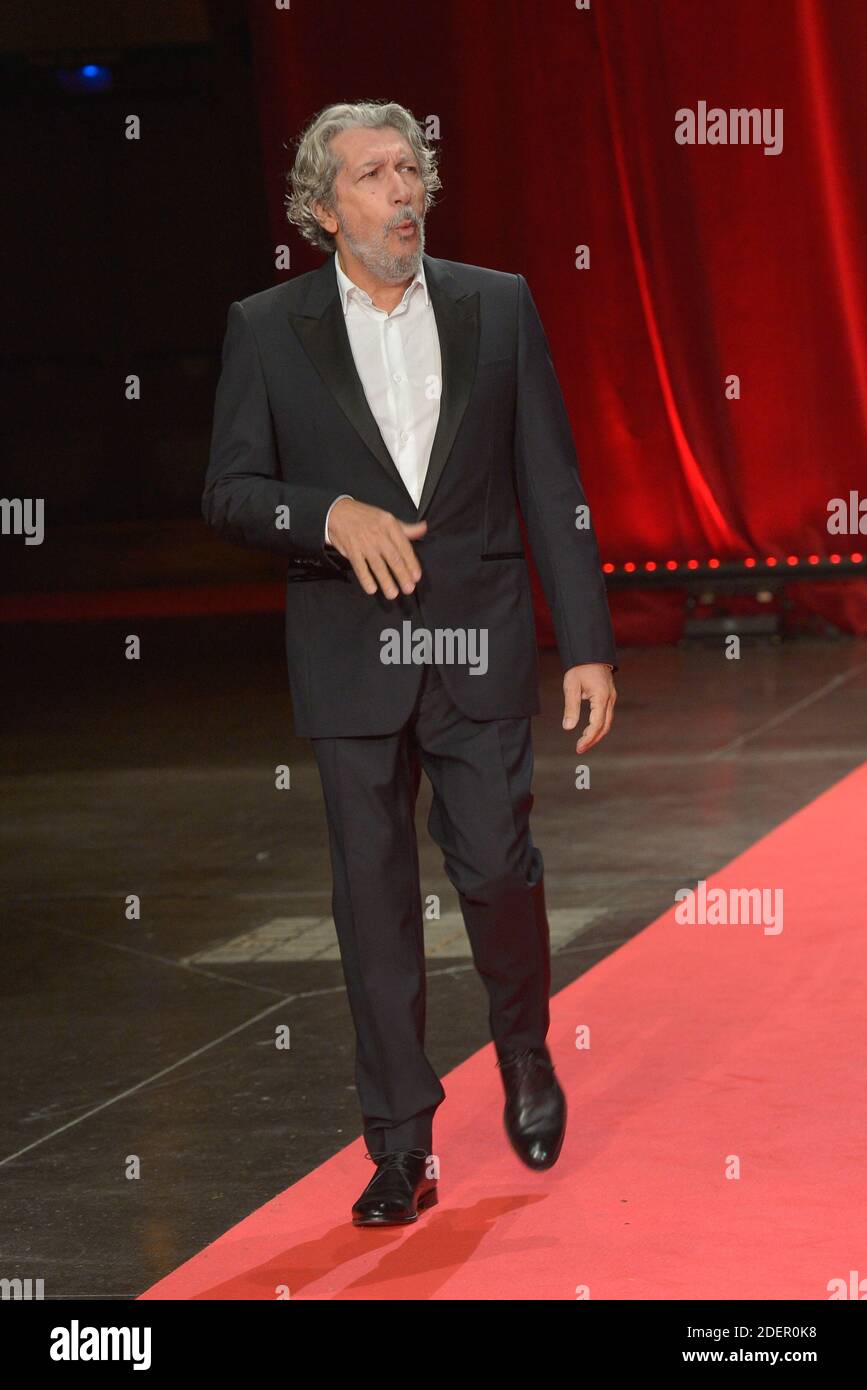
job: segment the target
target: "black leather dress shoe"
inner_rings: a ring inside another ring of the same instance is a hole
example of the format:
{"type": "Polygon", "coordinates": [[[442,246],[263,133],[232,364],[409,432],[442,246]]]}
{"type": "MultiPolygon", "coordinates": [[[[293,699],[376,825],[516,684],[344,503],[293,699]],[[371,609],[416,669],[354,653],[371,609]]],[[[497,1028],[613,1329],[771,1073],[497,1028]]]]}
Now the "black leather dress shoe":
{"type": "Polygon", "coordinates": [[[377,1154],[366,1154],[377,1164],[377,1171],[352,1208],[353,1225],[377,1225],[408,1224],[416,1221],[419,1213],[438,1201],[436,1180],[427,1177],[425,1173],[428,1155],[424,1148],[377,1154]]]}
{"type": "Polygon", "coordinates": [[[546,1049],[527,1049],[520,1052],[506,1055],[498,1062],[506,1095],[504,1124],[512,1146],[521,1161],[532,1169],[545,1169],[553,1166],[560,1154],[566,1127],[567,1106],[565,1096],[554,1074],[554,1068],[546,1049]]]}

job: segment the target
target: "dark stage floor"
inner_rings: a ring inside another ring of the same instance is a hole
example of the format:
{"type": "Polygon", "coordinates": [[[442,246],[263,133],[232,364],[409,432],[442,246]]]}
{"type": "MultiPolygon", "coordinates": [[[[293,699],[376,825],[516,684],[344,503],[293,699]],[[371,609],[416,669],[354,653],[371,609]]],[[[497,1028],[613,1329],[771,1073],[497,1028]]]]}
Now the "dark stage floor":
{"type": "MultiPolygon", "coordinates": [[[[3,723],[3,914],[4,926],[0,1276],[45,1279],[45,1297],[132,1297],[355,1137],[360,1128],[353,1084],[353,1036],[333,936],[324,813],[309,744],[292,737],[279,614],[255,617],[6,626],[2,631],[7,713],[3,723]],[[124,660],[123,640],[131,629],[143,637],[142,661],[124,660]],[[274,767],[291,767],[291,791],[274,790],[274,767]],[[141,895],[141,921],[125,920],[125,898],[141,895]],[[280,1025],[291,1028],[291,1048],[274,1047],[280,1025]]],[[[535,838],[545,857],[555,992],[643,928],[672,903],[675,890],[707,876],[867,758],[867,641],[749,647],[732,663],[719,650],[655,648],[623,650],[615,731],[591,756],[592,791],[574,789],[574,742],[561,728],[556,654],[543,654],[544,714],[536,720],[535,838]]],[[[485,995],[472,968],[453,893],[425,829],[428,799],[424,782],[418,812],[424,894],[440,894],[443,917],[429,929],[428,1052],[441,1076],[487,1042],[485,995]]],[[[491,1106],[501,1106],[500,1077],[491,1065],[491,1106]]],[[[359,1191],[373,1169],[365,1162],[359,1171],[359,1191]]]]}

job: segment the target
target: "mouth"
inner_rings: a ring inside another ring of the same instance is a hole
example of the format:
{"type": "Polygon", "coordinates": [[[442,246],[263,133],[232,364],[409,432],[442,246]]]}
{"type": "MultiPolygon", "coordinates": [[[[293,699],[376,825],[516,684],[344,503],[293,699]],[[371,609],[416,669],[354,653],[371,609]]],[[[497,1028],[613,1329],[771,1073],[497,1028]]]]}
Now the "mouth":
{"type": "Polygon", "coordinates": [[[395,230],[401,232],[416,231],[416,224],[411,220],[406,220],[396,225],[395,230]]]}

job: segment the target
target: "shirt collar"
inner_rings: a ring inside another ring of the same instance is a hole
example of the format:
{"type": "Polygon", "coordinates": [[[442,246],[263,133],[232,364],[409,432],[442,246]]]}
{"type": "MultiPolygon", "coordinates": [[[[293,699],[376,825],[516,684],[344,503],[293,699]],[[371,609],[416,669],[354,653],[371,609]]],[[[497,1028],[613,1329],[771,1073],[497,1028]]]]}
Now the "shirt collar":
{"type": "MultiPolygon", "coordinates": [[[[339,262],[339,253],[335,249],[334,260],[336,274],[344,315],[348,312],[351,291],[355,291],[355,295],[363,302],[372,303],[368,294],[355,284],[343,270],[339,262]]],[[[416,284],[420,283],[423,287],[426,306],[431,303],[422,260],[419,269],[405,293],[401,302],[407,299],[416,284]]]]}

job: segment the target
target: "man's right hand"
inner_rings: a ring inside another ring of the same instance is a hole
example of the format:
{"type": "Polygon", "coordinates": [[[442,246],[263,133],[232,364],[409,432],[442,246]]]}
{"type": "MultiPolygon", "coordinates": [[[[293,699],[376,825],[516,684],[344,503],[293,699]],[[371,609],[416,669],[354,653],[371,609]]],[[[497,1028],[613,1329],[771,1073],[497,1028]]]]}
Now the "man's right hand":
{"type": "Polygon", "coordinates": [[[412,593],[421,575],[421,569],[409,540],[424,536],[428,522],[404,523],[387,511],[345,497],[334,504],[329,515],[328,530],[332,544],[344,558],[348,559],[363,590],[372,596],[379,588],[388,599],[396,598],[400,588],[406,594],[412,593]]]}

